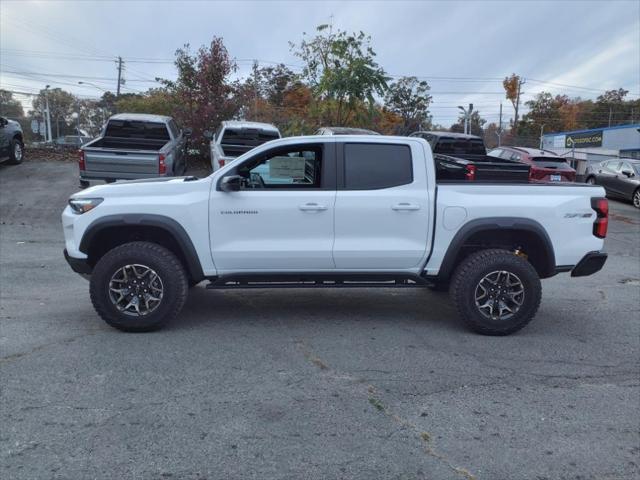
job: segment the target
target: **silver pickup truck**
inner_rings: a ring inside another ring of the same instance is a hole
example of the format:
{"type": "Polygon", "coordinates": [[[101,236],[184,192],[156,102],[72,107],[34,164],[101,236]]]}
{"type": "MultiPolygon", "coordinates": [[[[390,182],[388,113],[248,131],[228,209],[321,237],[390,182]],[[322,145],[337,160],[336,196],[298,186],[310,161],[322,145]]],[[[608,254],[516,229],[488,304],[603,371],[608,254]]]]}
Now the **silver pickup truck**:
{"type": "Polygon", "coordinates": [[[190,129],[181,130],[171,117],[158,115],[122,113],[110,117],[102,131],[101,136],[80,148],[79,155],[80,187],[87,188],[90,180],[102,180],[108,182],[124,179],[138,179],[156,177],[182,175],[186,169],[186,152],[187,140],[191,133],[190,129]]]}

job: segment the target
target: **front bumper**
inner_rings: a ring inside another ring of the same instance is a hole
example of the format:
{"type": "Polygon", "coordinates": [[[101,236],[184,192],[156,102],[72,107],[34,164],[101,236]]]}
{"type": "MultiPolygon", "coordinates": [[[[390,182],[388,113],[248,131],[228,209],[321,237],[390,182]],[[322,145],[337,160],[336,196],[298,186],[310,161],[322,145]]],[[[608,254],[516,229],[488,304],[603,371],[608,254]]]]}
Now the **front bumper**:
{"type": "Polygon", "coordinates": [[[601,270],[607,259],[608,255],[602,252],[590,252],[585,255],[571,271],[571,276],[574,277],[586,276],[591,275],[601,270]]]}
{"type": "Polygon", "coordinates": [[[93,268],[88,262],[88,259],[83,259],[70,257],[65,247],[64,252],[63,251],[65,259],[73,271],[81,275],[86,276],[91,275],[93,268]]]}

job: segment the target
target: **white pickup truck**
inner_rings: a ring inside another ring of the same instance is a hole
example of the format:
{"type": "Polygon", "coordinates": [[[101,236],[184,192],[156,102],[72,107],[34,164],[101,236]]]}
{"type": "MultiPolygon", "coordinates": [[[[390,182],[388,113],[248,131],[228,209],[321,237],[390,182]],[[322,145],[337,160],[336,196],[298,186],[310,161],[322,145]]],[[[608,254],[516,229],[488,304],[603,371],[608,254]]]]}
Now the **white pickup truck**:
{"type": "Polygon", "coordinates": [[[541,299],[541,280],[565,271],[574,276],[589,275],[601,269],[607,257],[602,251],[608,223],[608,206],[602,187],[567,183],[558,185],[438,181],[429,143],[420,138],[372,136],[309,136],[270,141],[237,158],[207,178],[152,179],[96,186],[72,195],[62,215],[66,247],[64,255],[73,270],[90,278],[90,296],[97,312],[108,324],[126,331],[154,330],[178,315],[185,302],[189,287],[208,279],[207,288],[420,287],[448,289],[461,316],[472,329],[483,334],[505,335],[523,328],[535,315],[541,299]]]}

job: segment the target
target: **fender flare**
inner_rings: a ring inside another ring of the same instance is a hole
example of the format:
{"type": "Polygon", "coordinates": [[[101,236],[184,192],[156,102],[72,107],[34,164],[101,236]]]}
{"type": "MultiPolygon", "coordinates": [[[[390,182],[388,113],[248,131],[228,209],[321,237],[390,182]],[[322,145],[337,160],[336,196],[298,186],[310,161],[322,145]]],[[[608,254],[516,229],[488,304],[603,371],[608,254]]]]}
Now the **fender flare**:
{"type": "Polygon", "coordinates": [[[90,224],[85,231],[80,242],[79,249],[83,253],[88,254],[90,246],[98,234],[105,229],[121,226],[129,227],[131,226],[160,228],[165,231],[173,237],[181,251],[186,261],[186,268],[191,278],[197,281],[205,277],[197,253],[189,236],[182,225],[175,220],[166,216],[151,214],[119,214],[105,216],[97,219],[90,224]]]}
{"type": "Polygon", "coordinates": [[[516,217],[488,217],[469,221],[460,228],[453,238],[447,249],[439,270],[438,277],[448,279],[453,272],[456,259],[465,242],[473,235],[486,230],[517,230],[529,232],[534,234],[540,239],[543,244],[547,261],[543,271],[538,272],[541,278],[546,278],[554,275],[556,269],[554,248],[549,236],[544,227],[538,222],[531,219],[516,217]]]}

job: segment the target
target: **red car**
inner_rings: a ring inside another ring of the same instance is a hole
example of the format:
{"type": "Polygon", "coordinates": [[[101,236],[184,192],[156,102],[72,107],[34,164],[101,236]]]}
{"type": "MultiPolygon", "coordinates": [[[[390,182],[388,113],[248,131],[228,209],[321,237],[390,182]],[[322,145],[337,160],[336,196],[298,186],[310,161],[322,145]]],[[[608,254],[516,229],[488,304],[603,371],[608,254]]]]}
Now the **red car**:
{"type": "Polygon", "coordinates": [[[558,156],[553,152],[544,150],[520,147],[507,147],[501,146],[489,152],[487,155],[503,159],[525,163],[530,165],[529,181],[546,182],[574,182],[576,177],[576,172],[568,163],[566,158],[558,156]]]}

